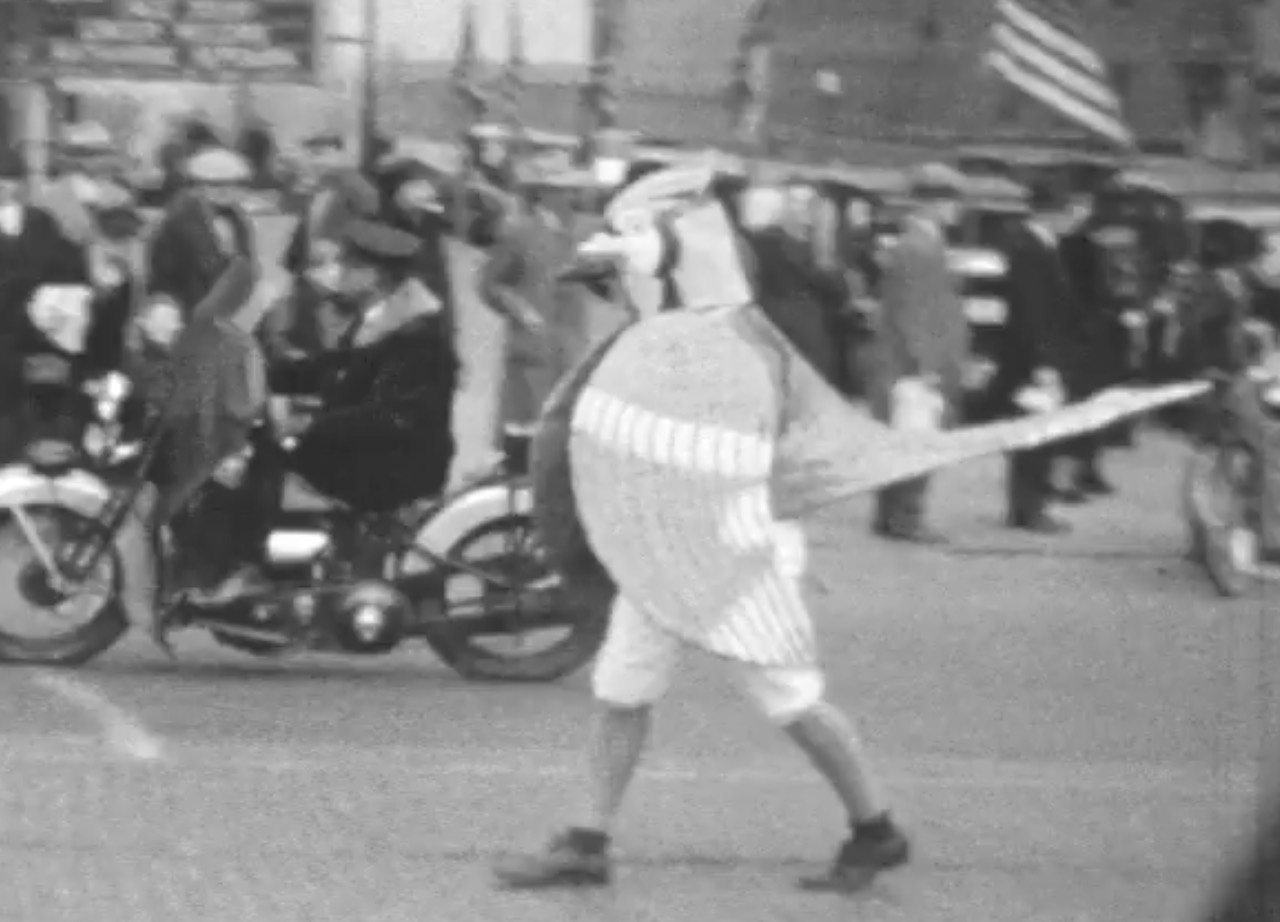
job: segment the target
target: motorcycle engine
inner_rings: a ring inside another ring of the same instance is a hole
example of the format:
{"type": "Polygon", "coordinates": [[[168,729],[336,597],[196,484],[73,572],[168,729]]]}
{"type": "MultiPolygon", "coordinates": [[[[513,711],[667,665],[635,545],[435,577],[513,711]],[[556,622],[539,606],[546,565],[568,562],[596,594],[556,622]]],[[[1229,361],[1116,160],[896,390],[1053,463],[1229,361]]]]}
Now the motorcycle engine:
{"type": "Polygon", "coordinates": [[[379,654],[387,652],[400,643],[406,633],[412,606],[405,596],[389,584],[378,581],[366,581],[348,588],[337,600],[338,610],[334,619],[334,637],[344,651],[360,654],[379,654]]]}

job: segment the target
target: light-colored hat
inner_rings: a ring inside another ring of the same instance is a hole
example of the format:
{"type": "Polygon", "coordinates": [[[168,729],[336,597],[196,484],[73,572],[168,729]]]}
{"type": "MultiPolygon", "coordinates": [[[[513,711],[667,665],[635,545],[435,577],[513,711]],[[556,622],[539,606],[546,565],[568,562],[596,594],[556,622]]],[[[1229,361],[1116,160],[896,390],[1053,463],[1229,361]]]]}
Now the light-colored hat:
{"type": "Polygon", "coordinates": [[[963,175],[949,165],[937,161],[916,166],[909,171],[907,176],[908,194],[914,198],[960,198],[964,193],[966,184],[963,175]]]}
{"type": "Polygon", "coordinates": [[[187,159],[184,165],[184,173],[190,181],[210,185],[239,185],[247,182],[253,177],[253,171],[248,161],[242,156],[234,151],[219,147],[210,147],[196,153],[187,159]]]}
{"type": "Polygon", "coordinates": [[[93,121],[80,121],[64,127],[59,137],[60,145],[69,152],[97,153],[114,151],[115,145],[110,132],[100,123],[93,121]]]}

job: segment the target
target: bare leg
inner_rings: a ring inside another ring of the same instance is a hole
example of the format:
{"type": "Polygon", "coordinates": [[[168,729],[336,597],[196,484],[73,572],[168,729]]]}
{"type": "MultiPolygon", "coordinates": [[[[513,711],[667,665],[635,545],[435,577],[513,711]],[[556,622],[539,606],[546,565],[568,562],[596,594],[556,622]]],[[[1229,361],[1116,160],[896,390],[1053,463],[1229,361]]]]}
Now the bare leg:
{"type": "Polygon", "coordinates": [[[591,749],[589,768],[589,799],[582,827],[610,834],[626,793],[633,778],[647,742],[652,721],[652,708],[647,706],[628,708],[606,706],[598,718],[591,749]]]}
{"type": "Polygon", "coordinates": [[[832,786],[854,824],[877,820],[887,813],[885,798],[877,782],[873,779],[868,759],[851,724],[844,715],[824,701],[784,728],[787,733],[806,755],[817,770],[832,786]]]}

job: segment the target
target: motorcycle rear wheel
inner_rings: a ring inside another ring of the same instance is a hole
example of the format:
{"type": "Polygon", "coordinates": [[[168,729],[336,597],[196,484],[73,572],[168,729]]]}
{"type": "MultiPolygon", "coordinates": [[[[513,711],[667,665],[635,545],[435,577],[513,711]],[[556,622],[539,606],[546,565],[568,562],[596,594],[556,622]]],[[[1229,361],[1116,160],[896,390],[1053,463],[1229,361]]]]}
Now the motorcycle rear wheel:
{"type": "MultiPolygon", "coordinates": [[[[16,545],[3,555],[2,563],[13,569],[3,577],[13,595],[0,611],[12,611],[18,604],[38,609],[43,617],[60,618],[70,603],[89,602],[92,606],[80,626],[46,637],[25,637],[0,628],[0,663],[71,667],[83,665],[111,647],[127,630],[128,622],[121,600],[123,573],[120,559],[114,548],[108,549],[91,581],[71,592],[60,592],[50,586],[45,569],[22,533],[16,517],[12,512],[0,511],[0,535],[16,545]],[[100,589],[96,597],[81,590],[100,589]],[[23,556],[12,552],[19,547],[27,549],[23,556]]],[[[63,505],[34,503],[22,505],[22,509],[43,533],[50,524],[57,536],[44,545],[56,556],[61,542],[98,526],[95,520],[63,505]]]]}
{"type": "MultiPolygon", "coordinates": [[[[575,672],[593,659],[603,642],[607,623],[607,611],[595,612],[583,609],[568,628],[565,636],[539,651],[526,654],[504,655],[482,645],[464,622],[449,620],[450,604],[448,596],[450,582],[466,574],[456,573],[445,579],[444,598],[440,603],[443,619],[425,619],[423,626],[425,639],[441,660],[466,679],[501,682],[552,682],[575,672]]],[[[446,556],[450,559],[467,560],[483,571],[484,567],[467,554],[482,541],[504,535],[527,546],[535,528],[532,516],[513,514],[485,522],[460,537],[446,556]]],[[[530,554],[527,566],[514,581],[531,587],[557,577],[542,561],[530,554]]],[[[572,604],[560,588],[556,604],[563,607],[572,604]]],[[[509,567],[494,575],[513,580],[509,567]]],[[[505,593],[496,587],[486,587],[486,592],[505,593]]]]}

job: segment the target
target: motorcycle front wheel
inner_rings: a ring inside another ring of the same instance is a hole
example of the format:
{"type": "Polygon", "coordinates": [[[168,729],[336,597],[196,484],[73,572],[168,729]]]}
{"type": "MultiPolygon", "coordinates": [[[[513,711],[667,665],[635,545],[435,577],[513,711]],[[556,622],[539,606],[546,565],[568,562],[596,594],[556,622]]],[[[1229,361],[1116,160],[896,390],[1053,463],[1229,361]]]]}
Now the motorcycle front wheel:
{"type": "Polygon", "coordinates": [[[69,667],[85,664],[112,646],[127,631],[128,623],[120,598],[123,584],[122,567],[114,547],[101,557],[93,573],[71,586],[50,575],[63,549],[99,525],[95,520],[65,506],[54,504],[27,504],[0,509],[0,592],[6,593],[0,607],[0,662],[69,667]]]}
{"type": "Polygon", "coordinates": [[[458,539],[445,558],[465,564],[445,577],[439,617],[425,619],[421,627],[426,640],[440,658],[464,678],[485,681],[520,682],[550,682],[571,674],[592,660],[604,640],[608,611],[592,611],[587,605],[575,604],[537,546],[533,518],[528,515],[515,513],[482,523],[458,539]],[[555,611],[553,626],[544,615],[547,611],[555,611]]]}

